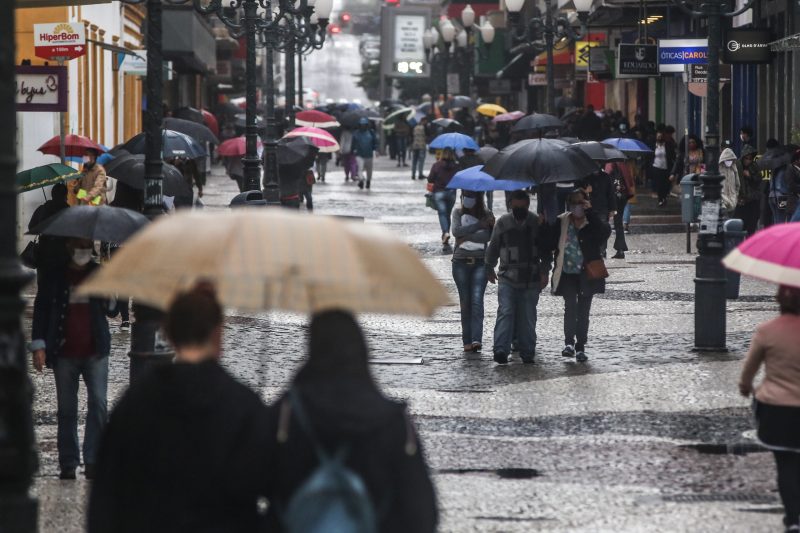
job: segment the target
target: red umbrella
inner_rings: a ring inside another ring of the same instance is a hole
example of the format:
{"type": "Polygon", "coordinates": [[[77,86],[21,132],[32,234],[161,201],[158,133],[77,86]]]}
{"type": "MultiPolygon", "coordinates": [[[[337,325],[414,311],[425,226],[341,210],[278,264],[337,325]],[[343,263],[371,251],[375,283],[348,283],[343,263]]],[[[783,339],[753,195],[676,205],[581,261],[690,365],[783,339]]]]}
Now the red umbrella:
{"type": "Polygon", "coordinates": [[[340,125],[334,116],[318,110],[308,110],[299,112],[295,116],[295,123],[299,126],[322,128],[329,128],[336,127],[340,125]]]}
{"type": "Polygon", "coordinates": [[[217,119],[214,114],[205,109],[201,110],[203,116],[204,124],[216,135],[214,136],[219,136],[219,127],[217,119]]]}
{"type": "MultiPolygon", "coordinates": [[[[236,138],[228,139],[220,144],[217,150],[217,154],[221,157],[232,157],[245,155],[246,151],[246,143],[245,136],[241,136],[236,138]]],[[[262,142],[258,139],[257,146],[260,150],[262,146],[262,142]]]]}
{"type": "MultiPolygon", "coordinates": [[[[84,155],[87,149],[93,149],[101,153],[107,152],[107,150],[87,137],[74,134],[69,134],[64,137],[65,156],[70,157],[80,157],[84,155]]],[[[49,155],[60,156],[60,144],[61,146],[60,136],[54,136],[37,149],[38,151],[49,155]]]]}

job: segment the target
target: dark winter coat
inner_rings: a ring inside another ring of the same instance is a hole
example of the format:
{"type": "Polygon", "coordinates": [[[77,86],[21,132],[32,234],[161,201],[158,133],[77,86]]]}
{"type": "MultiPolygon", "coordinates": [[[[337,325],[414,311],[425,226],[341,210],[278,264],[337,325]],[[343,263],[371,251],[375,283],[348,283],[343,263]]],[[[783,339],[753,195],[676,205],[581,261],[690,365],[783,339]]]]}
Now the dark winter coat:
{"type": "Polygon", "coordinates": [[[256,394],[233,378],[214,361],[195,364],[178,363],[157,367],[125,393],[113,411],[103,437],[89,504],[88,533],[182,533],[248,533],[261,530],[264,518],[257,513],[257,500],[269,475],[265,469],[267,454],[267,409],[256,394]]]}
{"type": "Polygon", "coordinates": [[[584,186],[591,186],[590,199],[594,210],[603,221],[607,221],[609,213],[617,210],[617,203],[616,194],[613,181],[610,175],[603,171],[598,171],[585,179],[584,186]]]}
{"type": "MultiPolygon", "coordinates": [[[[43,235],[39,237],[36,253],[36,267],[40,275],[46,270],[52,267],[58,267],[64,263],[69,259],[66,251],[64,238],[43,235]]],[[[31,230],[44,221],[57,214],[64,209],[69,208],[69,204],[65,201],[60,201],[53,199],[47,201],[35,210],[29,222],[28,229],[31,230]]]]}
{"type": "MultiPolygon", "coordinates": [[[[361,331],[350,315],[340,312],[329,312],[314,318],[310,334],[310,358],[294,379],[292,387],[299,395],[310,422],[322,446],[332,454],[345,444],[349,448],[345,465],[364,480],[378,518],[379,531],[383,533],[432,532],[436,530],[437,518],[436,498],[422,451],[404,404],[389,400],[382,395],[371,378],[367,365],[367,348],[361,331]]],[[[311,441],[288,410],[284,412],[285,396],[270,408],[270,434],[272,441],[268,497],[270,502],[268,531],[282,531],[281,514],[286,508],[293,494],[317,468],[318,461],[311,441]],[[279,443],[277,437],[279,429],[288,433],[286,440],[279,443]]]]}
{"type": "Polygon", "coordinates": [[[428,182],[433,183],[433,192],[438,192],[446,190],[447,186],[452,178],[459,170],[458,164],[452,160],[441,159],[432,165],[428,178],[428,182]]]}
{"type": "MultiPolygon", "coordinates": [[[[578,239],[584,262],[584,266],[591,261],[602,259],[602,249],[611,232],[609,225],[601,221],[593,208],[586,210],[586,222],[578,231],[578,239]]],[[[552,293],[561,296],[560,285],[563,250],[568,225],[572,223],[570,213],[565,213],[559,216],[560,223],[553,226],[550,235],[550,251],[555,253],[555,261],[552,280],[552,293]]],[[[580,293],[585,295],[605,293],[605,279],[589,280],[583,268],[580,275],[580,293]]]]}
{"type": "MultiPolygon", "coordinates": [[[[70,297],[70,288],[67,279],[67,263],[60,266],[49,268],[39,276],[36,296],[34,303],[30,350],[46,349],[46,366],[51,369],[60,353],[64,338],[64,328],[70,297]]],[[[109,308],[107,300],[94,298],[89,300],[91,321],[91,334],[93,338],[96,356],[109,356],[111,347],[111,338],[107,318],[109,308]]],[[[91,262],[87,268],[94,270],[100,266],[91,262]]]]}

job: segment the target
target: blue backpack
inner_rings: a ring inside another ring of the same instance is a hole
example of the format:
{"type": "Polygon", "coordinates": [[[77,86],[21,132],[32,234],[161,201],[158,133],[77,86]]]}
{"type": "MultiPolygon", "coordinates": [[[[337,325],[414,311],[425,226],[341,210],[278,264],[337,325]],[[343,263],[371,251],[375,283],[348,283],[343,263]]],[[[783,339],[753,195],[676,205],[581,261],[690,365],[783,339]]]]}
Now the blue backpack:
{"type": "Polygon", "coordinates": [[[342,446],[332,455],[322,447],[317,439],[296,391],[290,390],[288,394],[289,405],[300,427],[312,442],[319,463],[317,467],[291,497],[282,517],[287,533],[378,533],[377,520],[370,496],[361,477],[345,465],[348,452],[347,446],[342,446]]]}

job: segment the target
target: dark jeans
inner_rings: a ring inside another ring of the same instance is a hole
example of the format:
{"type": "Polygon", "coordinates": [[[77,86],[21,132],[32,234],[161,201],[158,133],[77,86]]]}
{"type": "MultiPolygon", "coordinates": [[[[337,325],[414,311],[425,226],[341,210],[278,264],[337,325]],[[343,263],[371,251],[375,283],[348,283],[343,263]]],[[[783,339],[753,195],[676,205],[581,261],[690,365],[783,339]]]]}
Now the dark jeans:
{"type": "Polygon", "coordinates": [[[398,164],[405,164],[406,159],[407,145],[407,137],[401,136],[397,136],[395,139],[395,148],[397,156],[398,164]]]}
{"type": "Polygon", "coordinates": [[[412,179],[418,175],[421,180],[424,176],[424,165],[427,153],[426,149],[413,149],[412,152],[412,179]]]}
{"type": "Polygon", "coordinates": [[[486,267],[482,257],[472,260],[452,260],[452,273],[459,294],[463,345],[482,342],[484,315],[484,296],[487,284],[486,267]]]}
{"type": "Polygon", "coordinates": [[[628,250],[624,232],[623,217],[624,209],[628,202],[628,198],[623,196],[622,198],[617,197],[617,210],[614,219],[614,226],[616,234],[614,244],[614,249],[623,252],[628,250]]]}
{"type": "Polygon", "coordinates": [[[498,306],[497,317],[494,332],[494,343],[493,350],[495,354],[508,355],[511,351],[512,337],[516,337],[520,355],[523,359],[531,359],[535,356],[536,336],[537,308],[540,292],[539,288],[517,288],[499,280],[498,285],[498,306]]]}
{"type": "Polygon", "coordinates": [[[451,218],[451,213],[456,201],[456,190],[449,189],[444,191],[438,191],[434,193],[434,201],[438,214],[440,226],[443,234],[448,234],[450,230],[451,218]]]}
{"type": "Polygon", "coordinates": [[[748,236],[754,234],[757,229],[760,216],[760,200],[753,200],[736,207],[734,214],[735,218],[739,218],[743,221],[744,229],[747,232],[748,236]]]}
{"type": "Polygon", "coordinates": [[[108,356],[84,359],[61,357],[57,358],[54,366],[57,400],[57,444],[60,468],[76,468],[80,463],[79,446],[77,426],[78,422],[78,400],[79,378],[82,377],[87,390],[87,412],[83,448],[84,464],[95,464],[100,439],[107,419],[108,356]]]}
{"type": "Polygon", "coordinates": [[[312,211],[313,209],[313,203],[312,192],[310,188],[308,190],[300,193],[301,197],[305,202],[308,211],[312,211]]]}
{"type": "Polygon", "coordinates": [[[665,169],[660,169],[656,167],[651,167],[651,171],[650,174],[652,178],[653,186],[658,196],[659,201],[667,200],[671,187],[671,183],[669,180],[669,171],[665,169]]]}
{"type": "Polygon", "coordinates": [[[593,294],[584,295],[580,294],[580,274],[562,274],[559,284],[559,289],[564,299],[564,327],[565,345],[574,345],[577,351],[583,351],[588,339],[589,320],[593,294]]]}
{"type": "Polygon", "coordinates": [[[800,524],[800,453],[784,451],[773,451],[776,462],[779,492],[783,503],[785,512],[784,525],[788,526],[800,524]]]}
{"type": "Polygon", "coordinates": [[[772,215],[772,224],[778,224],[785,223],[789,222],[793,214],[793,210],[787,209],[781,209],[779,208],[777,199],[773,197],[769,197],[769,205],[772,215]]]}

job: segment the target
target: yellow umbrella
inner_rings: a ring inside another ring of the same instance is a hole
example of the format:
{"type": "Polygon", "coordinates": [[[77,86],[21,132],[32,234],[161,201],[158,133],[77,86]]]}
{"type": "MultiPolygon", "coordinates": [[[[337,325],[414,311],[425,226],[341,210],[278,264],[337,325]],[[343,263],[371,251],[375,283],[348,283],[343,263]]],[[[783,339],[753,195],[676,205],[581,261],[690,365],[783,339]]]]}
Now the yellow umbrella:
{"type": "Polygon", "coordinates": [[[214,282],[223,305],[251,311],[276,309],[309,313],[330,309],[342,309],[357,313],[364,312],[431,315],[437,307],[449,302],[447,292],[408,245],[381,227],[345,222],[335,218],[300,214],[281,209],[260,208],[218,213],[194,212],[163,217],[130,239],[111,260],[81,287],[80,292],[87,295],[110,296],[116,294],[132,297],[139,302],[160,309],[166,309],[176,293],[204,280],[214,282]]]}
{"type": "Polygon", "coordinates": [[[493,117],[498,115],[507,113],[508,111],[500,105],[488,103],[484,103],[477,107],[476,111],[481,114],[486,116],[493,117]]]}

